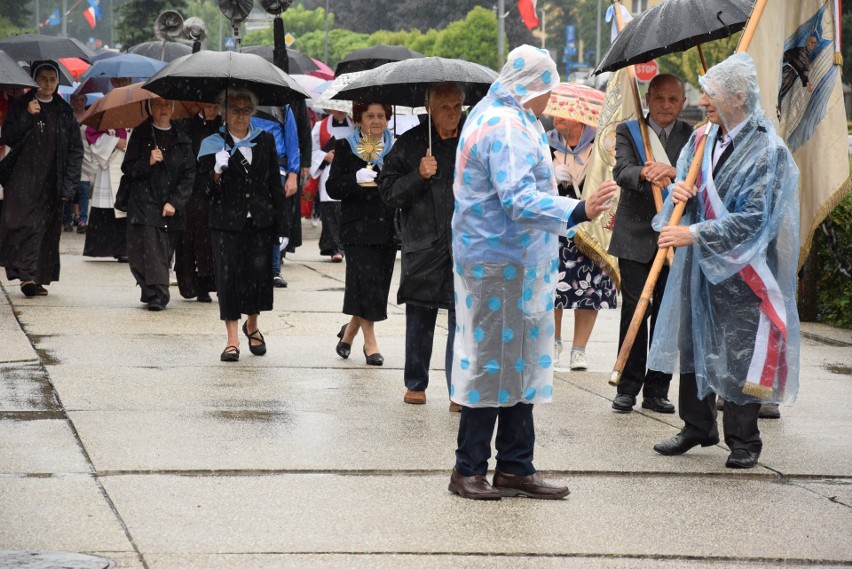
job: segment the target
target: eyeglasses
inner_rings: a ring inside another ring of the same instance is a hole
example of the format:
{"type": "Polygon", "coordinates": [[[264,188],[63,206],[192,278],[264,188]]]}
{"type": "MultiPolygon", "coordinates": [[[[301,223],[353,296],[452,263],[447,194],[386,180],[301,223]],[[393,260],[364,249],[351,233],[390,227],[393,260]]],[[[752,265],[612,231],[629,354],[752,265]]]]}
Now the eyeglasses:
{"type": "Polygon", "coordinates": [[[250,107],[228,107],[228,112],[236,115],[249,116],[254,112],[254,109],[250,107]]]}

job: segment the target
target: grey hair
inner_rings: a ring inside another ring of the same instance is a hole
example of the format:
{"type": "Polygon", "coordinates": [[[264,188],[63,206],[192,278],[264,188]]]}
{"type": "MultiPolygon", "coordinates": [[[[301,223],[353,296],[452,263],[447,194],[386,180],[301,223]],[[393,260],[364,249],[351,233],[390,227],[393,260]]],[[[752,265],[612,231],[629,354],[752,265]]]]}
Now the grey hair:
{"type": "Polygon", "coordinates": [[[430,85],[426,93],[426,106],[429,106],[432,97],[437,96],[456,94],[460,94],[462,98],[462,102],[463,104],[466,94],[464,90],[459,83],[453,82],[444,82],[430,85]]]}
{"type": "Polygon", "coordinates": [[[217,102],[224,115],[227,99],[248,99],[251,103],[253,110],[258,107],[258,98],[250,89],[244,88],[228,88],[220,92],[217,98],[217,102]]]}

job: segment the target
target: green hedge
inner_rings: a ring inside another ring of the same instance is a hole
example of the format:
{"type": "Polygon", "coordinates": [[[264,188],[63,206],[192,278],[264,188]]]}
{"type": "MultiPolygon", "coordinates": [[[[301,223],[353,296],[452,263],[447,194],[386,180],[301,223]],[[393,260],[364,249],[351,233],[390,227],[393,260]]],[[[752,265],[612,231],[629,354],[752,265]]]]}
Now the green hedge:
{"type": "Polygon", "coordinates": [[[817,321],[836,326],[852,329],[852,279],[842,273],[840,263],[844,264],[847,271],[852,270],[852,196],[850,192],[829,215],[830,224],[836,237],[836,247],[832,247],[830,239],[821,228],[816,231],[808,264],[805,268],[805,281],[811,281],[811,287],[815,288],[817,304],[815,308],[817,321]]]}

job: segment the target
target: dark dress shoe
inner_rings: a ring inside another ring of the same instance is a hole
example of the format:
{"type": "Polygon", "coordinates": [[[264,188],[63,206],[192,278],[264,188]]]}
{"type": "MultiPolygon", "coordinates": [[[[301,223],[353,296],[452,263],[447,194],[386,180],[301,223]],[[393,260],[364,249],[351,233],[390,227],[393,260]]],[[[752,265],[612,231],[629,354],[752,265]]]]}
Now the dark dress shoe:
{"type": "Polygon", "coordinates": [[[165,304],[158,299],[153,299],[155,300],[150,300],[147,307],[149,311],[160,311],[165,310],[165,304]]]}
{"type": "Polygon", "coordinates": [[[196,302],[207,303],[211,303],[212,299],[209,293],[205,292],[198,295],[196,300],[198,301],[196,302]]]}
{"type": "Polygon", "coordinates": [[[485,476],[481,475],[467,476],[463,476],[453,469],[450,482],[448,486],[449,491],[464,498],[478,500],[500,500],[502,496],[500,492],[489,484],[485,476]]]}
{"type": "Polygon", "coordinates": [[[347,325],[348,324],[344,324],[341,328],[337,335],[340,339],[336,346],[336,352],[341,358],[346,359],[348,358],[351,352],[351,344],[342,341],[347,325]]]}
{"type": "Polygon", "coordinates": [[[536,499],[561,499],[568,495],[570,492],[567,486],[554,486],[544,481],[538,472],[530,475],[524,476],[513,475],[495,471],[492,484],[500,493],[504,497],[523,496],[536,499]]]}
{"type": "Polygon", "coordinates": [[[766,403],[762,403],[759,410],[758,418],[765,419],[780,419],[780,412],[778,404],[766,403]]]}
{"type": "Polygon", "coordinates": [[[707,439],[698,438],[689,436],[679,432],[678,434],[658,444],[654,445],[653,449],[660,454],[667,456],[681,455],[698,445],[705,447],[713,446],[719,443],[718,436],[707,439]]]}
{"type": "Polygon", "coordinates": [[[675,407],[671,402],[671,401],[665,398],[660,397],[646,398],[643,399],[641,407],[655,412],[667,414],[671,414],[675,412],[675,407]]]}
{"type": "Polygon", "coordinates": [[[38,295],[37,285],[32,281],[25,281],[20,284],[20,289],[23,294],[28,297],[32,297],[38,295]]]}
{"type": "Polygon", "coordinates": [[[266,354],[267,350],[265,339],[260,331],[256,330],[250,334],[247,329],[247,322],[243,322],[242,331],[249,341],[249,350],[254,355],[262,356],[266,354]],[[259,345],[253,345],[251,341],[260,341],[259,345]]]}
{"type": "Polygon", "coordinates": [[[744,469],[754,468],[758,463],[759,453],[755,453],[744,449],[735,449],[730,454],[726,462],[725,466],[729,468],[744,469]]]}
{"type": "Polygon", "coordinates": [[[384,362],[384,359],[381,353],[377,352],[373,354],[368,355],[366,352],[366,348],[363,349],[366,362],[367,365],[378,366],[382,366],[384,362]]]}
{"type": "Polygon", "coordinates": [[[635,396],[624,393],[620,393],[613,399],[612,408],[615,412],[627,413],[632,411],[636,401],[635,396]]]}

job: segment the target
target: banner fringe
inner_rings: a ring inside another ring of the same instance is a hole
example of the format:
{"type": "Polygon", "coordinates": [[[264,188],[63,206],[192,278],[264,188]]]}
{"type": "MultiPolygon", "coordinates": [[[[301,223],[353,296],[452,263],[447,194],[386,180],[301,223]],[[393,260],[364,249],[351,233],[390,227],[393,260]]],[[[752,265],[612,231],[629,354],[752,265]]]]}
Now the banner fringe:
{"type": "Polygon", "coordinates": [[[773,390],[771,387],[767,387],[759,384],[747,381],[742,390],[743,394],[748,395],[763,400],[768,401],[772,401],[773,390]]]}
{"type": "Polygon", "coordinates": [[[613,282],[617,290],[621,289],[620,273],[618,267],[618,262],[617,258],[610,255],[595,241],[591,237],[586,234],[582,228],[578,228],[574,236],[574,242],[580,252],[590,259],[606,273],[613,282]]]}
{"type": "Polygon", "coordinates": [[[844,198],[852,188],[852,182],[848,177],[842,185],[836,190],[828,200],[822,204],[809,229],[807,241],[801,244],[799,258],[799,269],[801,269],[807,259],[811,249],[815,232],[818,227],[832,211],[844,198]]]}

